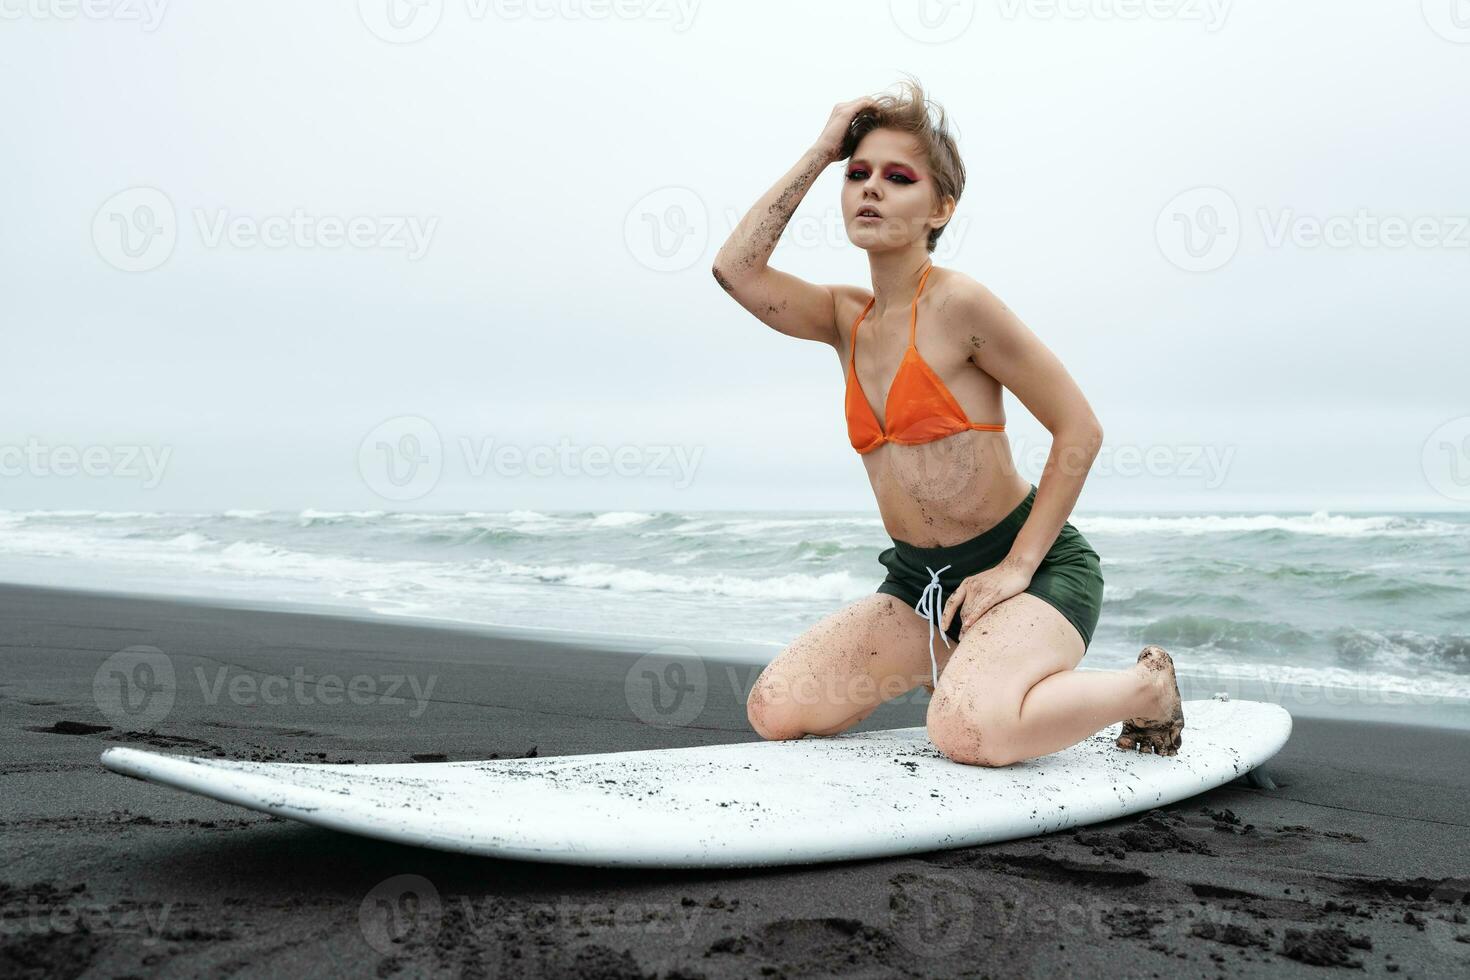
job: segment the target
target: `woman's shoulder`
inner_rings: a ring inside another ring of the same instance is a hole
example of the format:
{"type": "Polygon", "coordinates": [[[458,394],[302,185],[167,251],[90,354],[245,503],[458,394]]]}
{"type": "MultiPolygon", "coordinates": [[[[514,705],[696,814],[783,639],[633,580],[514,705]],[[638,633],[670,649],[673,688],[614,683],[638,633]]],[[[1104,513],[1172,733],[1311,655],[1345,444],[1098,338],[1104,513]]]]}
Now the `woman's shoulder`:
{"type": "Polygon", "coordinates": [[[846,284],[827,284],[833,298],[834,318],[839,340],[839,352],[845,354],[851,344],[851,337],[859,316],[863,313],[867,305],[873,298],[871,290],[865,287],[846,284]]]}
{"type": "Polygon", "coordinates": [[[1009,313],[1004,303],[985,283],[958,269],[936,267],[936,271],[943,273],[934,284],[936,302],[934,306],[941,318],[947,321],[971,322],[990,319],[1003,311],[1009,313]]]}

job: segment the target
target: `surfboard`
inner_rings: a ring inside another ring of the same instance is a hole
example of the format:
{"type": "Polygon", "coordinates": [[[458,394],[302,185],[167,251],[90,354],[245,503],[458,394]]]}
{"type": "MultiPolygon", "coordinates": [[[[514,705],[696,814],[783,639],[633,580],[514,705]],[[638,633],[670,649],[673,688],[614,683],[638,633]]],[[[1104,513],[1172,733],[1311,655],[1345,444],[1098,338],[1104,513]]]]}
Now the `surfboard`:
{"type": "Polygon", "coordinates": [[[172,755],[113,745],[101,753],[101,763],[115,772],[312,825],[400,843],[498,858],[583,865],[691,868],[788,865],[918,853],[1028,837],[1115,818],[1178,801],[1241,777],[1276,754],[1290,736],[1292,716],[1280,705],[1218,698],[1184,702],[1186,725],[1180,753],[1169,758],[1121,750],[1113,745],[1122,725],[1116,724],[1060,752],[995,769],[956,763],[938,752],[923,726],[786,740],[581,755],[437,763],[351,764],[262,763],[172,755]]]}

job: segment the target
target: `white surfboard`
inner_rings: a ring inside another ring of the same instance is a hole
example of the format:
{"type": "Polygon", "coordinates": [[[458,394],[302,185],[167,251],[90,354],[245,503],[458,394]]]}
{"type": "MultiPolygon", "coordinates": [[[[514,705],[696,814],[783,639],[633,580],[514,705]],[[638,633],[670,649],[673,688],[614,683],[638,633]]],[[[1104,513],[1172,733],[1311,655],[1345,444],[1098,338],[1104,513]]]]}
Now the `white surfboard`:
{"type": "Polygon", "coordinates": [[[601,866],[732,867],[796,864],[916,853],[1021,838],[1114,818],[1177,801],[1231,781],[1270,759],[1289,738],[1292,717],[1278,704],[1198,699],[1184,703],[1186,726],[1178,755],[1163,757],[1120,750],[1113,743],[1122,726],[1117,724],[1055,754],[995,769],[955,763],[942,755],[920,727],[790,740],[493,761],[354,765],[244,762],[171,755],[115,746],[102,752],[101,763],[116,772],[313,825],[395,842],[500,858],[601,866]]]}

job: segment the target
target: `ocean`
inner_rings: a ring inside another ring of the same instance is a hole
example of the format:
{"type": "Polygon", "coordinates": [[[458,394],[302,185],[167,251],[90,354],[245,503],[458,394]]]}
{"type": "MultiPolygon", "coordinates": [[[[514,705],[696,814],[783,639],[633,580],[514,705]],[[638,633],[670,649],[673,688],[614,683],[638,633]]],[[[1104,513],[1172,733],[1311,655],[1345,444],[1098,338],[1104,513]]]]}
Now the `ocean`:
{"type": "MultiPolygon", "coordinates": [[[[0,511],[0,579],[14,583],[338,607],[396,616],[645,638],[653,645],[705,639],[747,644],[768,658],[824,614],[874,591],[885,571],[875,558],[890,542],[874,514],[791,512],[303,512],[143,513],[0,511]]],[[[1361,700],[1389,694],[1436,701],[1470,700],[1470,514],[1342,514],[1316,513],[1129,514],[1075,513],[1070,518],[1101,554],[1106,604],[1083,666],[1117,668],[1133,663],[1141,646],[1157,642],[1173,654],[1182,671],[1208,672],[1226,685],[1231,678],[1251,678],[1353,692],[1361,700]]]]}

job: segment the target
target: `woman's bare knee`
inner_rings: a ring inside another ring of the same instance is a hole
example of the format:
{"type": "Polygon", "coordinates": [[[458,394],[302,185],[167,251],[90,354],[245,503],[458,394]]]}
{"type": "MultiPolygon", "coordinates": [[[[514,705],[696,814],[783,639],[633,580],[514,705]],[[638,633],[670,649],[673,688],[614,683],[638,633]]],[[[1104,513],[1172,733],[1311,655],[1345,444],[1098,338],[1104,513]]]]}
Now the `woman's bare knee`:
{"type": "Polygon", "coordinates": [[[767,675],[763,673],[751,690],[747,700],[747,717],[752,728],[763,738],[769,740],[783,740],[803,737],[807,733],[797,712],[792,710],[790,705],[773,696],[773,685],[767,681],[767,675]]]}
{"type": "Polygon", "coordinates": [[[765,668],[747,696],[747,715],[752,728],[765,739],[784,739],[836,734],[860,722],[883,703],[916,687],[928,674],[926,636],[921,625],[904,616],[901,602],[886,594],[874,593],[826,616],[801,634],[765,668]]]}
{"type": "Polygon", "coordinates": [[[1013,744],[1008,723],[987,710],[967,710],[956,702],[954,696],[946,697],[942,693],[931,702],[926,721],[926,730],[931,741],[944,756],[958,763],[988,767],[1003,767],[1018,761],[1009,747],[1013,744]]]}
{"type": "Polygon", "coordinates": [[[860,719],[856,715],[865,713],[863,704],[846,702],[832,690],[834,679],[830,675],[824,678],[785,669],[790,662],[778,658],[759,677],[747,698],[747,715],[753,729],[765,739],[797,739],[808,734],[832,734],[860,719]]]}

